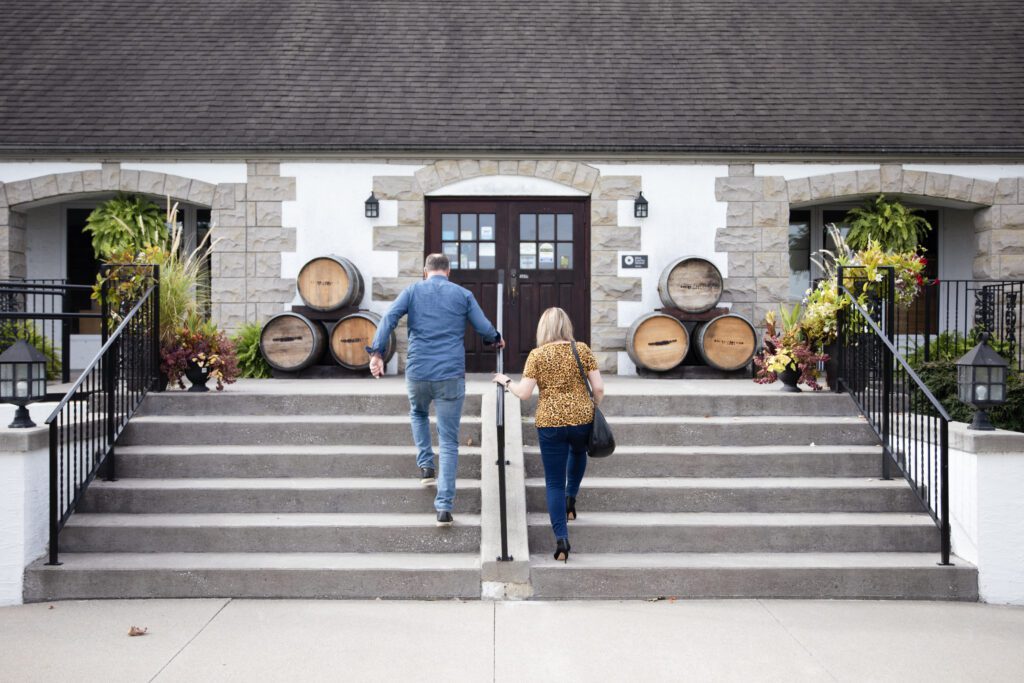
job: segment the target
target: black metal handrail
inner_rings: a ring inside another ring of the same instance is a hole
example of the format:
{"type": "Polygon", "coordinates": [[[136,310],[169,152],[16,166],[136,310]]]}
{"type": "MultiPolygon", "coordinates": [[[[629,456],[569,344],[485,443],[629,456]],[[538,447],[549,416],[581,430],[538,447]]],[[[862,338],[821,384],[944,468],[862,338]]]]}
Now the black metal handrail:
{"type": "Polygon", "coordinates": [[[116,266],[120,268],[146,268],[151,280],[136,302],[126,302],[127,311],[114,331],[107,335],[109,294],[105,283],[101,295],[104,341],[99,351],[45,421],[49,428],[50,539],[49,564],[59,564],[59,534],[89,485],[102,469],[109,481],[116,477],[115,443],[147,393],[159,386],[160,351],[159,344],[159,270],[157,266],[116,266]]]}
{"type": "MultiPolygon", "coordinates": [[[[501,552],[496,561],[512,561],[513,557],[508,554],[508,535],[506,479],[505,436],[505,387],[498,384],[496,394],[496,414],[497,454],[499,501],[499,516],[501,552]]],[[[499,333],[502,325],[503,307],[503,295],[504,271],[499,269],[497,293],[497,313],[496,317],[499,333]]],[[[504,352],[501,348],[497,349],[496,370],[499,374],[503,373],[503,360],[504,352]]]]}
{"type": "MultiPolygon", "coordinates": [[[[67,284],[64,279],[41,279],[8,280],[0,282],[0,321],[24,321],[35,326],[37,332],[46,340],[41,343],[35,340],[34,346],[49,345],[47,372],[52,376],[59,375],[64,384],[70,380],[72,325],[76,320],[102,317],[99,312],[70,312],[69,296],[75,293],[89,295],[93,288],[89,285],[67,284]]],[[[24,330],[14,330],[18,335],[23,334],[24,330]]]]}
{"type": "Polygon", "coordinates": [[[848,287],[849,273],[860,268],[839,266],[837,270],[838,291],[851,299],[849,309],[840,309],[838,324],[838,385],[835,390],[848,392],[882,443],[882,478],[889,479],[894,465],[911,486],[916,496],[939,527],[941,564],[950,565],[951,531],[949,514],[948,435],[949,414],[909,364],[893,342],[895,323],[895,275],[891,267],[881,269],[886,276],[880,284],[852,277],[852,287],[848,287]]]}

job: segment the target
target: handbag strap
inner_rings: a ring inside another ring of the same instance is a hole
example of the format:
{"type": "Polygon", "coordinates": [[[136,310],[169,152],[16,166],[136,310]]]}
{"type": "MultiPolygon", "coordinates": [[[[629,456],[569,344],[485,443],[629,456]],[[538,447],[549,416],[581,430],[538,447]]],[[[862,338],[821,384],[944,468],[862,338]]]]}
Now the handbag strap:
{"type": "Polygon", "coordinates": [[[592,402],[596,408],[597,406],[589,380],[584,370],[580,356],[577,349],[575,341],[570,341],[571,347],[581,377],[592,402]]]}

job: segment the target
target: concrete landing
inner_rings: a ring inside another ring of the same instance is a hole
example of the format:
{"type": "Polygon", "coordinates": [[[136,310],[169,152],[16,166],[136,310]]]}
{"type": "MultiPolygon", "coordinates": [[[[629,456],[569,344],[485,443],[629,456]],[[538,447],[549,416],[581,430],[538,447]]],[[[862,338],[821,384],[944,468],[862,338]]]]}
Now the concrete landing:
{"type": "Polygon", "coordinates": [[[61,601],[0,609],[0,631],[4,639],[4,654],[0,659],[0,681],[102,680],[111,683],[123,681],[377,681],[603,681],[1018,681],[1024,671],[1024,609],[960,603],[735,600],[731,601],[635,601],[494,603],[474,601],[413,602],[257,600],[217,600],[61,601]],[[145,637],[127,637],[132,625],[149,629],[145,637]]]}

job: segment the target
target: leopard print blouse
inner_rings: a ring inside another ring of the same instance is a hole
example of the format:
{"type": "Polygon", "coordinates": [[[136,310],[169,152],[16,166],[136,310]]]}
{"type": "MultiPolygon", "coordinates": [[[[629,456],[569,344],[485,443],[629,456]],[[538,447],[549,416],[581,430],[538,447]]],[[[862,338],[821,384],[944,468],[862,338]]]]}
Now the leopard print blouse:
{"type": "MultiPolygon", "coordinates": [[[[522,377],[536,379],[539,390],[539,399],[536,415],[537,428],[583,425],[593,421],[593,405],[582,379],[569,343],[553,342],[532,350],[527,358],[522,377]]],[[[588,373],[599,368],[591,349],[585,343],[577,342],[577,347],[584,370],[588,373]]]]}

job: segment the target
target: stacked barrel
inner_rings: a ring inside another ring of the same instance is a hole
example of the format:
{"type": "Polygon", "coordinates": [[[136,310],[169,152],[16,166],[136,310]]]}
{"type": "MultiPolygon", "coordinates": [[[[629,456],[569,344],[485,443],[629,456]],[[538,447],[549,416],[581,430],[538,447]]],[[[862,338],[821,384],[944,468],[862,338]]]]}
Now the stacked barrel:
{"type": "Polygon", "coordinates": [[[723,372],[731,372],[746,369],[758,347],[756,331],[748,319],[718,306],[723,292],[723,280],[720,272],[714,264],[703,258],[688,256],[676,260],[664,269],[659,280],[658,291],[664,307],[642,316],[633,323],[627,337],[627,353],[638,368],[663,374],[685,365],[705,365],[723,372]]]}
{"type": "MultiPolygon", "coordinates": [[[[365,351],[375,336],[381,317],[375,313],[357,308],[364,295],[364,281],[358,268],[348,259],[333,255],[314,258],[303,266],[297,278],[297,291],[305,306],[293,306],[292,310],[275,315],[263,326],[259,347],[264,357],[273,369],[282,373],[299,373],[316,365],[336,366],[351,371],[363,371],[369,367],[369,354],[365,351]]],[[[396,349],[396,339],[392,333],[384,360],[390,360],[396,349]]]]}

